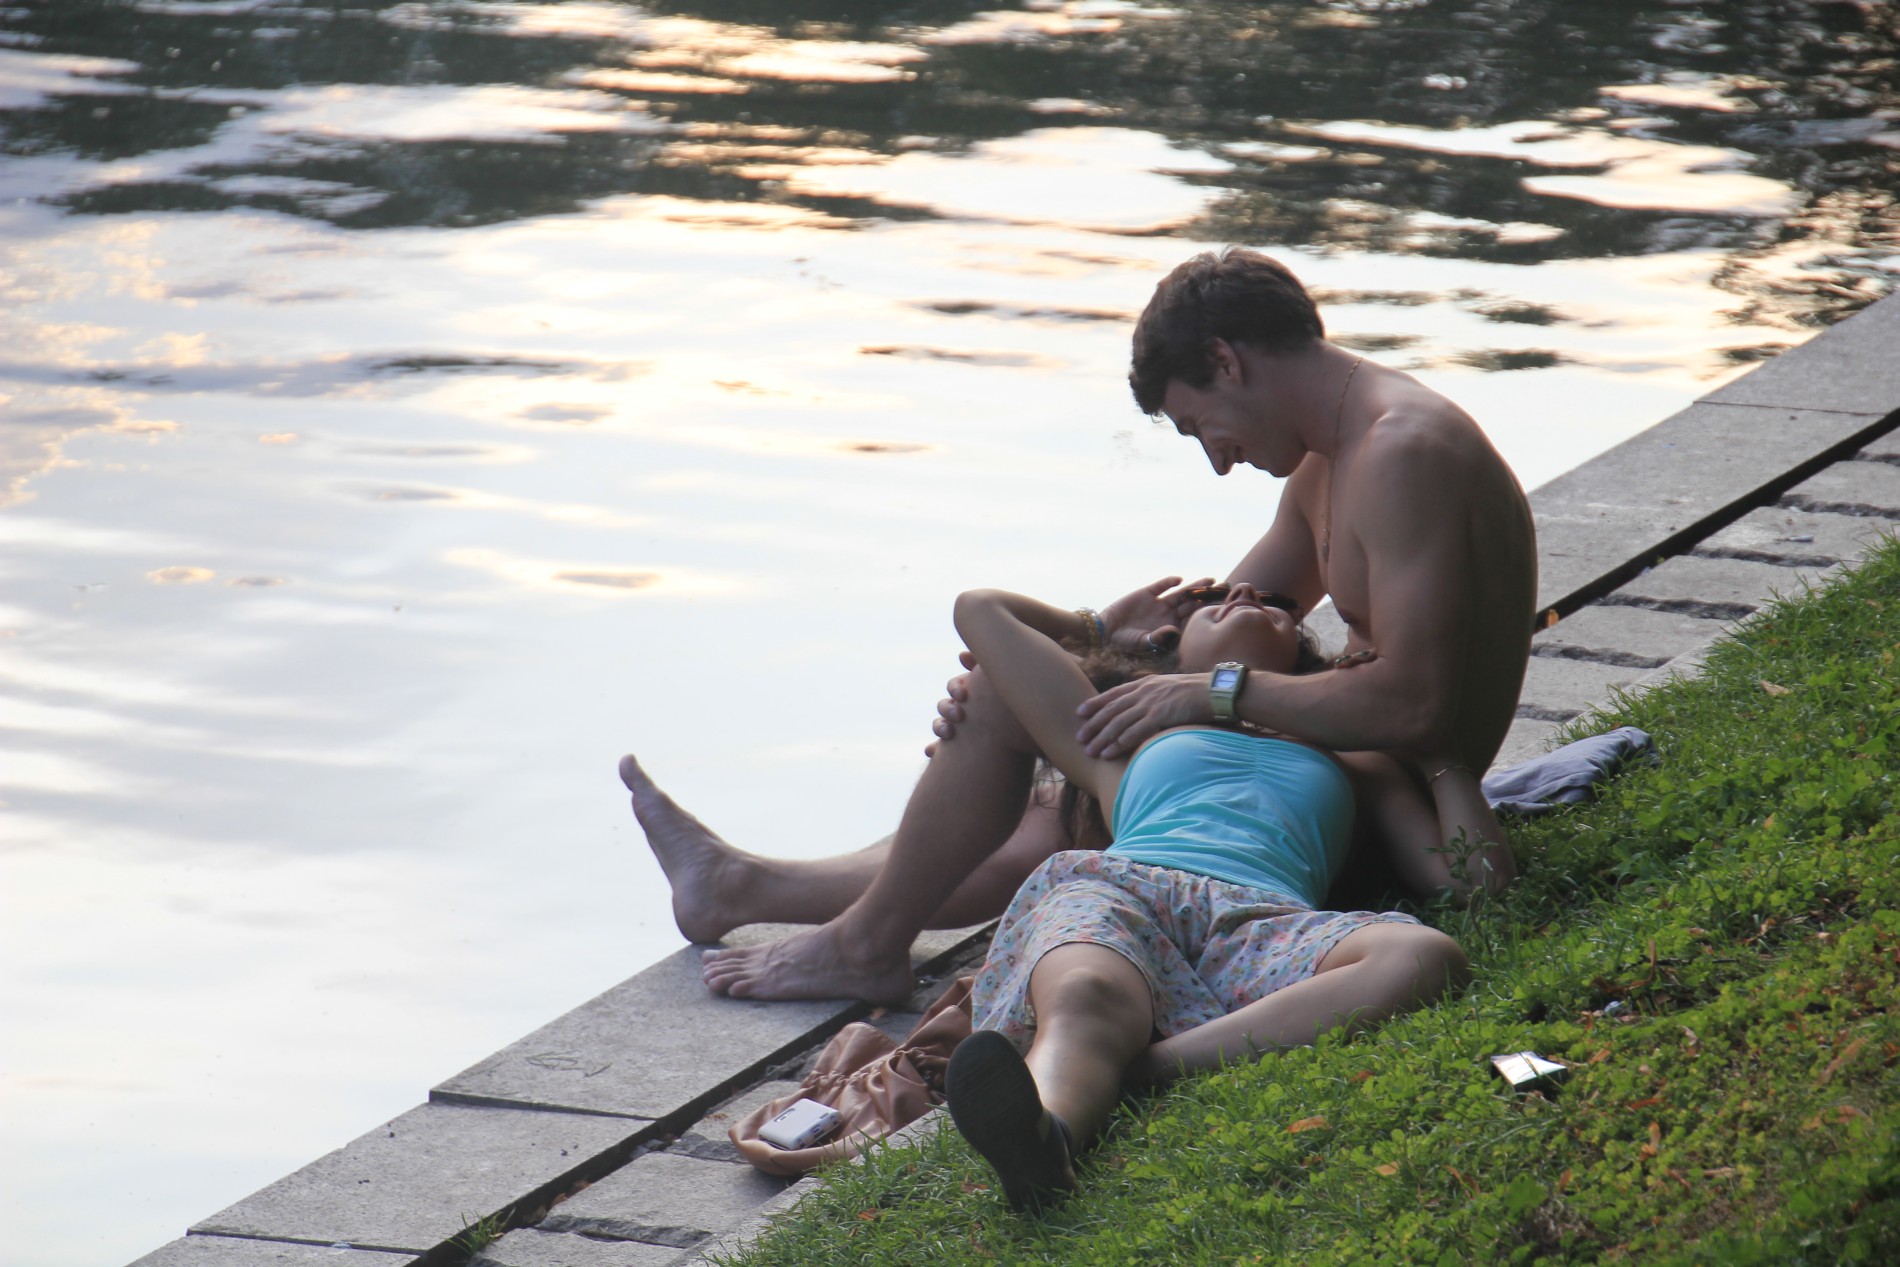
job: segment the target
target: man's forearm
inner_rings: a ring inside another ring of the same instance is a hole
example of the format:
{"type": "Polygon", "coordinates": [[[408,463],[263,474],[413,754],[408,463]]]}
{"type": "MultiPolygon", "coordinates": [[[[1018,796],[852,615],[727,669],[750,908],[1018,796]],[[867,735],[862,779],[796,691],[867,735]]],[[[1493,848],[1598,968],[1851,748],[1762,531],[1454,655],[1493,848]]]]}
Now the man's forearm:
{"type": "Polygon", "coordinates": [[[1374,660],[1364,665],[1297,676],[1251,672],[1236,706],[1239,716],[1248,722],[1339,751],[1417,751],[1439,747],[1450,723],[1449,701],[1441,702],[1417,679],[1389,660],[1374,660]]]}

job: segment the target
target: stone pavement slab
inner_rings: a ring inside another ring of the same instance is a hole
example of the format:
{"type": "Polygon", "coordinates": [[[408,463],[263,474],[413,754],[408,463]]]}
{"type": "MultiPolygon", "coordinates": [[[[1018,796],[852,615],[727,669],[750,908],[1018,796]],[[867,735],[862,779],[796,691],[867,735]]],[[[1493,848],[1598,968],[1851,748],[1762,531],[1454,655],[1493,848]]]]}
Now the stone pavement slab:
{"type": "Polygon", "coordinates": [[[1612,689],[1628,689],[1646,673],[1647,669],[1605,665],[1589,661],[1541,657],[1531,657],[1518,704],[1518,718],[1562,722],[1597,706],[1610,703],[1612,689]]]}
{"type": "Polygon", "coordinates": [[[1893,519],[1900,518],[1900,465],[1874,461],[1850,461],[1833,464],[1787,492],[1784,502],[1800,508],[1893,519]]]}
{"type": "Polygon", "coordinates": [[[1738,620],[1769,604],[1776,595],[1798,595],[1806,584],[1814,584],[1831,569],[1824,567],[1784,567],[1745,560],[1686,555],[1674,557],[1638,576],[1606,597],[1604,603],[1660,607],[1716,619],[1738,620]]]}
{"type": "Polygon", "coordinates": [[[1793,564],[1824,565],[1828,561],[1857,562],[1880,540],[1900,529],[1900,524],[1880,518],[1803,511],[1786,505],[1756,509],[1705,540],[1694,553],[1703,555],[1723,553],[1793,564]]]}
{"type": "MultiPolygon", "coordinates": [[[[819,1039],[865,1009],[855,1001],[771,1002],[727,998],[710,993],[702,981],[700,947],[687,947],[434,1088],[432,1101],[535,1107],[653,1119],[674,1115],[819,1039]]],[[[974,929],[924,932],[913,949],[913,961],[928,966],[971,939],[974,929]]],[[[726,944],[754,944],[793,932],[789,926],[759,925],[739,931],[726,944]]]]}
{"type": "Polygon", "coordinates": [[[324,1246],[342,1242],[365,1248],[421,1253],[460,1233],[465,1225],[497,1213],[557,1181],[626,1140],[636,1127],[625,1119],[429,1103],[412,1110],[192,1227],[191,1233],[302,1241],[324,1246]]]}
{"type": "Polygon", "coordinates": [[[683,1248],[695,1246],[713,1234],[743,1224],[756,1210],[785,1191],[789,1184],[745,1165],[651,1152],[640,1157],[552,1209],[538,1226],[543,1230],[609,1237],[683,1248]]]}
{"type": "Polygon", "coordinates": [[[1579,591],[1589,589],[1628,562],[1654,555],[1674,535],[1765,492],[1788,471],[1820,456],[1870,425],[1868,417],[1791,408],[1778,409],[1698,403],[1529,494],[1536,518],[1540,561],[1538,609],[1547,609],[1579,591]]]}
{"type": "Polygon", "coordinates": [[[383,1252],[330,1245],[314,1245],[233,1237],[189,1235],[169,1243],[137,1260],[129,1267],[404,1267],[413,1257],[406,1253],[383,1252]]]}
{"type": "Polygon", "coordinates": [[[1533,637],[1533,655],[1589,660],[1643,670],[1660,667],[1670,660],[1705,645],[1727,627],[1722,621],[1626,606],[1594,604],[1581,609],[1533,637]]]}
{"type": "Polygon", "coordinates": [[[1705,397],[1709,402],[1745,406],[1800,406],[1811,409],[1840,410],[1882,417],[1900,407],[1900,326],[1900,294],[1883,299],[1801,345],[1784,352],[1705,397]]]}
{"type": "Polygon", "coordinates": [[[525,1228],[508,1233],[472,1258],[468,1267],[669,1267],[689,1255],[682,1249],[635,1241],[595,1239],[576,1235],[525,1228]]]}

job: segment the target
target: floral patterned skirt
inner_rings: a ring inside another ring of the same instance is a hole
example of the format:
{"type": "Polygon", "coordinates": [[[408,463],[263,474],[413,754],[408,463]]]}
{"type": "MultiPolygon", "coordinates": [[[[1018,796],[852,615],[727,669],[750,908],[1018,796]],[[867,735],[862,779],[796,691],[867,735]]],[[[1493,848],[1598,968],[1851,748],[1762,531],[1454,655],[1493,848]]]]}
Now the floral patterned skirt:
{"type": "Polygon", "coordinates": [[[1170,1038],[1234,1011],[1313,974],[1324,955],[1344,936],[1375,923],[1418,923],[1400,912],[1315,912],[1286,895],[1164,867],[1150,866],[1089,849],[1055,853],[1024,882],[1004,915],[987,958],[976,979],[972,999],[975,1029],[996,1029],[1024,1048],[1033,1034],[1034,1018],[1029,996],[1030,977],[1042,956],[1061,945],[1084,943],[1108,946],[1134,964],[1149,984],[1158,1033],[1170,1038]]]}

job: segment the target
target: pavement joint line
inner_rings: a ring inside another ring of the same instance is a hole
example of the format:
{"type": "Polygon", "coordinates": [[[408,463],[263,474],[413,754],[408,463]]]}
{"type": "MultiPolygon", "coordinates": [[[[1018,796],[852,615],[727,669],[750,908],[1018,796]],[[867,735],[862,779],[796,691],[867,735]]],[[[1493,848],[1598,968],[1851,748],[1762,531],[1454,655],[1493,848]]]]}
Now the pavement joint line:
{"type": "Polygon", "coordinates": [[[1753,614],[1760,608],[1755,604],[1688,599],[1659,599],[1634,595],[1610,594],[1597,600],[1598,605],[1630,607],[1718,621],[1738,621],[1753,614]]]}
{"type": "MultiPolygon", "coordinates": [[[[1697,398],[1694,403],[1714,405],[1730,408],[1776,410],[1796,409],[1811,413],[1817,413],[1874,418],[1891,417],[1891,414],[1884,415],[1874,411],[1838,409],[1793,403],[1778,403],[1716,399],[1721,389],[1716,392],[1697,398]]],[[[1739,378],[1731,382],[1740,382],[1739,378]]]]}
{"type": "Polygon", "coordinates": [[[1539,658],[1576,660],[1627,668],[1650,669],[1660,668],[1668,664],[1672,658],[1660,658],[1615,650],[1568,646],[1539,645],[1533,648],[1531,655],[1539,658]]]}
{"type": "Polygon", "coordinates": [[[1792,568],[1823,568],[1835,566],[1843,562],[1840,558],[1826,554],[1806,555],[1781,555],[1765,551],[1742,548],[1699,546],[1687,552],[1688,556],[1709,559],[1726,559],[1761,563],[1773,566],[1792,568]]]}
{"type": "Polygon", "coordinates": [[[1573,720],[1582,714],[1583,710],[1552,708],[1542,706],[1519,704],[1514,712],[1517,719],[1565,723],[1573,720]]]}
{"type": "MultiPolygon", "coordinates": [[[[247,1235],[237,1232],[201,1232],[188,1230],[183,1239],[208,1242],[224,1241],[274,1245],[291,1245],[332,1248],[342,1245],[349,1249],[369,1252],[402,1254],[414,1252],[410,1247],[280,1236],[247,1235]]],[[[419,1257],[410,1261],[419,1265],[425,1258],[419,1257]]]]}
{"type": "Polygon", "coordinates": [[[1782,497],[1777,503],[1780,507],[1812,513],[1829,513],[1861,518],[1873,518],[1900,520],[1900,508],[1881,507],[1864,503],[1838,502],[1827,501],[1799,494],[1790,494],[1782,497]]]}

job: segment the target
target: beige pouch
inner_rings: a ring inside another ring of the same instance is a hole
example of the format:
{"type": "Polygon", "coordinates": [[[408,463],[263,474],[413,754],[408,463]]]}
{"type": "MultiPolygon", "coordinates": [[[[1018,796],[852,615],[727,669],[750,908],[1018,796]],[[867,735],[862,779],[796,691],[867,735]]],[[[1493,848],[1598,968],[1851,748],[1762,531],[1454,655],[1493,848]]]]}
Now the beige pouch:
{"type": "Polygon", "coordinates": [[[933,1003],[901,1045],[870,1024],[856,1022],[848,1025],[829,1041],[798,1089],[757,1108],[730,1128],[729,1135],[747,1162],[770,1175],[800,1177],[827,1162],[857,1155],[870,1145],[909,1124],[943,1099],[944,1072],[951,1054],[972,1030],[970,995],[974,978],[961,977],[933,1003]],[[821,1144],[798,1150],[779,1149],[759,1137],[760,1126],[803,1097],[837,1109],[842,1119],[838,1132],[821,1144]]]}

